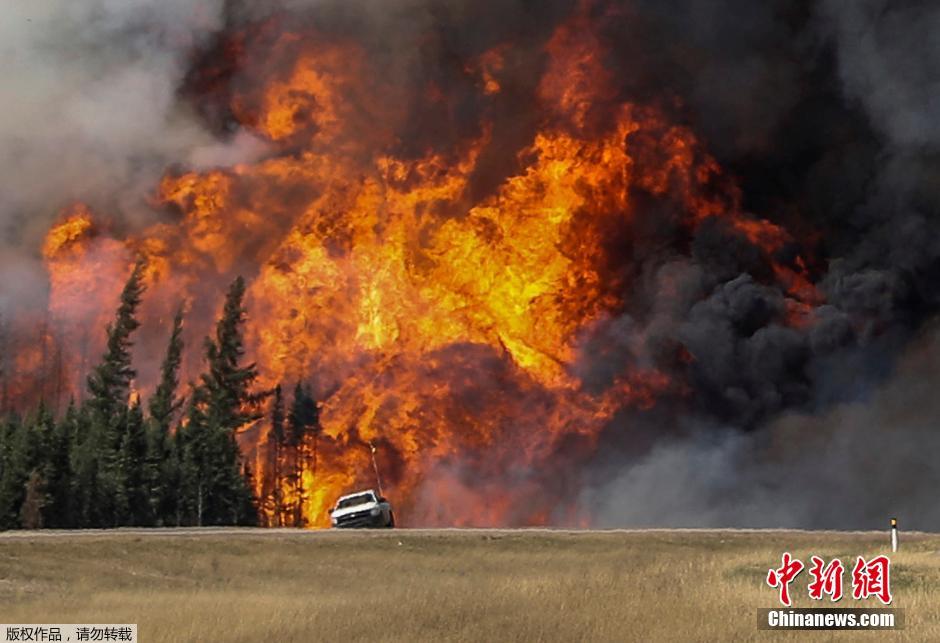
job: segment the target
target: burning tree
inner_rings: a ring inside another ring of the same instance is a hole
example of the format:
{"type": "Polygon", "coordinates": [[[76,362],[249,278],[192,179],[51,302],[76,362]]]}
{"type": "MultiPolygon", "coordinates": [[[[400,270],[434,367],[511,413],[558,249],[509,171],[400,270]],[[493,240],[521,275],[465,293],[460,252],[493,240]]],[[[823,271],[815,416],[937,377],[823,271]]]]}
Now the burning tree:
{"type": "Polygon", "coordinates": [[[308,524],[303,508],[309,501],[308,489],[316,486],[317,435],[320,429],[318,406],[307,386],[296,383],[289,412],[285,414],[284,402],[281,385],[274,387],[270,410],[270,429],[266,441],[268,469],[268,476],[262,483],[262,512],[270,526],[293,526],[302,527],[308,524]]]}

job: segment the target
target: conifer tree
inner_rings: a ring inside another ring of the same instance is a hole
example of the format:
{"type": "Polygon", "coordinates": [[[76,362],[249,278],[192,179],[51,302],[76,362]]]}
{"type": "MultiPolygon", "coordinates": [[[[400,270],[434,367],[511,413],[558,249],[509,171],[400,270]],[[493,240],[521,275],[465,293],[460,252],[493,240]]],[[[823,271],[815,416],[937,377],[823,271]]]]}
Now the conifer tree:
{"type": "Polygon", "coordinates": [[[229,431],[234,431],[260,418],[259,408],[267,393],[254,393],[250,390],[258,376],[255,364],[241,364],[245,354],[243,339],[243,329],[246,319],[246,312],[243,306],[245,283],[242,277],[238,277],[231,285],[226,297],[222,316],[216,326],[215,338],[205,341],[206,358],[209,370],[202,376],[202,385],[208,393],[208,420],[214,425],[229,431]]]}
{"type": "Polygon", "coordinates": [[[149,481],[146,474],[147,438],[143,415],[139,399],[134,399],[124,415],[123,432],[119,456],[120,476],[123,486],[120,496],[122,499],[121,508],[123,512],[119,524],[135,526],[146,526],[152,524],[152,516],[149,492],[149,481]]]}
{"type": "Polygon", "coordinates": [[[183,405],[183,400],[176,397],[179,384],[179,374],[184,346],[182,335],[183,329],[183,310],[180,306],[174,318],[168,347],[162,364],[160,381],[154,394],[150,401],[149,406],[150,417],[154,425],[161,430],[164,436],[169,433],[174,416],[183,405]]]}
{"type": "Polygon", "coordinates": [[[291,508],[293,526],[304,527],[303,508],[306,501],[305,491],[303,485],[303,474],[308,465],[310,437],[315,439],[319,424],[319,411],[317,405],[308,388],[298,382],[295,387],[291,408],[288,418],[287,444],[292,449],[292,469],[290,473],[290,480],[293,490],[293,504],[291,508]]]}
{"type": "Polygon", "coordinates": [[[271,466],[270,475],[265,478],[265,514],[270,516],[269,525],[281,527],[283,523],[283,496],[281,463],[285,440],[285,416],[284,403],[281,385],[277,384],[273,390],[270,415],[270,430],[267,437],[267,456],[271,466]]]}
{"type": "Polygon", "coordinates": [[[188,410],[182,462],[188,509],[198,525],[219,524],[240,524],[254,522],[256,515],[246,516],[246,509],[253,501],[253,492],[245,478],[236,436],[238,430],[261,418],[260,407],[267,394],[253,392],[251,388],[257,378],[255,364],[241,364],[245,353],[242,335],[246,312],[243,306],[245,283],[239,276],[229,288],[214,337],[205,341],[207,369],[195,390],[188,410]]]}
{"type": "Polygon", "coordinates": [[[164,478],[172,491],[167,496],[168,504],[164,506],[163,511],[164,524],[171,524],[177,526],[185,525],[186,491],[187,476],[184,470],[184,458],[186,454],[184,446],[185,432],[182,426],[178,426],[177,430],[173,434],[170,455],[171,459],[169,471],[172,473],[164,478]]]}
{"type": "Polygon", "coordinates": [[[249,463],[246,460],[241,474],[241,478],[248,492],[239,495],[242,505],[239,509],[237,519],[235,523],[240,526],[254,526],[258,524],[259,517],[258,504],[258,500],[254,492],[255,486],[255,480],[254,475],[249,463]]]}
{"type": "Polygon", "coordinates": [[[0,471],[0,529],[14,529],[22,526],[20,513],[25,494],[25,487],[36,462],[36,441],[31,422],[12,417],[7,422],[4,430],[2,471],[0,471]]]}
{"type": "Polygon", "coordinates": [[[9,383],[11,372],[8,362],[12,351],[8,345],[9,341],[9,331],[7,318],[0,313],[0,416],[5,415],[9,410],[9,383]]]}
{"type": "MultiPolygon", "coordinates": [[[[2,480],[5,473],[11,465],[11,456],[13,440],[18,428],[18,420],[12,413],[0,418],[0,480],[2,480]]],[[[2,504],[2,499],[0,499],[0,504],[2,504]]]]}
{"type": "Polygon", "coordinates": [[[151,506],[151,515],[155,523],[160,525],[176,523],[179,477],[179,455],[170,433],[172,424],[185,400],[177,397],[179,374],[184,346],[182,335],[183,327],[183,310],[181,306],[175,315],[166,354],[162,363],[160,381],[154,394],[149,403],[148,442],[146,467],[147,491],[151,506]]]}
{"type": "Polygon", "coordinates": [[[71,454],[73,447],[73,432],[76,410],[72,400],[63,419],[55,423],[51,415],[41,419],[47,428],[45,432],[46,437],[42,440],[44,449],[41,476],[46,486],[46,497],[42,509],[42,526],[53,528],[71,528],[71,497],[72,475],[71,454]]]}
{"type": "MultiPolygon", "coordinates": [[[[91,412],[86,404],[74,409],[71,417],[72,447],[70,455],[70,467],[72,474],[72,481],[70,487],[70,510],[69,522],[71,526],[78,528],[101,526],[99,506],[98,465],[99,447],[92,434],[91,412]]],[[[70,419],[67,413],[66,420],[70,419]]]]}
{"type": "Polygon", "coordinates": [[[178,508],[181,524],[201,526],[208,523],[204,521],[211,499],[212,490],[215,486],[215,474],[211,452],[211,443],[206,415],[207,391],[201,386],[193,386],[189,400],[185,425],[178,430],[176,443],[180,454],[180,482],[181,489],[178,508]]]}
{"type": "Polygon", "coordinates": [[[179,428],[171,435],[160,439],[160,443],[156,445],[152,431],[148,445],[148,458],[149,496],[154,524],[160,526],[179,525],[180,517],[179,513],[181,474],[180,469],[179,428]]]}
{"type": "Polygon", "coordinates": [[[114,322],[107,327],[107,346],[101,362],[94,368],[92,374],[88,378],[88,388],[90,393],[89,406],[101,419],[110,419],[116,416],[118,410],[127,405],[131,384],[136,375],[131,363],[131,335],[139,326],[136,314],[144,291],[143,276],[144,262],[138,261],[123,289],[114,322]]]}
{"type": "Polygon", "coordinates": [[[48,499],[43,511],[43,525],[52,528],[72,528],[77,526],[76,515],[76,487],[74,467],[75,455],[80,432],[84,427],[80,420],[81,412],[72,397],[63,418],[56,422],[51,435],[44,473],[48,488],[48,499]]]}
{"type": "Polygon", "coordinates": [[[43,524],[41,512],[47,501],[48,482],[43,476],[54,424],[51,414],[44,403],[40,402],[37,411],[7,429],[8,433],[5,440],[8,444],[4,451],[6,455],[2,473],[0,477],[0,528],[10,529],[19,527],[38,528],[43,524]],[[24,503],[29,499],[29,505],[24,515],[24,503]]]}
{"type": "Polygon", "coordinates": [[[88,378],[90,431],[80,457],[83,470],[79,475],[91,495],[83,498],[83,512],[89,526],[110,527],[119,525],[128,518],[129,505],[125,477],[127,469],[122,463],[121,451],[127,429],[132,428],[135,418],[128,415],[128,405],[132,382],[136,375],[131,362],[132,334],[140,325],[136,317],[144,289],[143,278],[144,262],[138,261],[123,289],[115,319],[107,328],[107,347],[102,359],[88,378]]]}

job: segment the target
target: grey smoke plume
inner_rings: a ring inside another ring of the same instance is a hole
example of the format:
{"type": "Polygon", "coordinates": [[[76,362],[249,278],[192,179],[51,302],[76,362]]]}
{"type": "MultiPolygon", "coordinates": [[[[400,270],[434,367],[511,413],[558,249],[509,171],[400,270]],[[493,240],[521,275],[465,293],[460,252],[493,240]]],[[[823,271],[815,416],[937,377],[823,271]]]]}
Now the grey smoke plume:
{"type": "MultiPolygon", "coordinates": [[[[186,0],[38,0],[3,4],[0,8],[0,96],[0,249],[4,276],[11,271],[37,275],[36,257],[41,238],[63,205],[78,199],[104,208],[118,226],[136,226],[153,216],[143,202],[169,163],[187,163],[195,166],[224,165],[256,155],[261,143],[246,134],[233,136],[230,142],[217,141],[177,93],[193,48],[221,26],[223,0],[197,2],[186,0]]],[[[7,301],[22,304],[26,293],[10,291],[16,285],[6,278],[0,287],[7,301]]]]}
{"type": "Polygon", "coordinates": [[[887,0],[868,0],[847,3],[836,0],[827,0],[820,5],[820,14],[826,27],[831,30],[838,47],[839,72],[848,96],[863,103],[873,122],[896,145],[906,147],[937,146],[940,142],[940,123],[936,116],[940,111],[940,45],[935,37],[940,27],[940,7],[931,2],[910,2],[894,3],[887,0]]]}
{"type": "Polygon", "coordinates": [[[934,326],[910,347],[891,379],[872,394],[817,414],[794,413],[781,416],[757,433],[744,434],[737,430],[699,430],[681,439],[664,440],[622,470],[613,480],[584,492],[583,499],[597,510],[595,516],[600,526],[765,527],[876,529],[887,527],[889,517],[896,516],[905,528],[927,530],[940,529],[940,505],[935,501],[940,478],[937,456],[940,451],[940,432],[936,428],[940,413],[940,402],[936,393],[936,366],[940,361],[940,331],[934,326]]]}

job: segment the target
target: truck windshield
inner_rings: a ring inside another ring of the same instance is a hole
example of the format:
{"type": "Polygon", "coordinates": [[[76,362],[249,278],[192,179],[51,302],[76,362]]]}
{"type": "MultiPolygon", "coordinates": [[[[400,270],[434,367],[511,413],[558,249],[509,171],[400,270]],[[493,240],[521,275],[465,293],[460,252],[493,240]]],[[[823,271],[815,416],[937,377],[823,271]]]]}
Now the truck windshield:
{"type": "Polygon", "coordinates": [[[373,502],[375,500],[372,494],[365,493],[342,499],[337,503],[337,508],[341,509],[355,506],[373,502]]]}

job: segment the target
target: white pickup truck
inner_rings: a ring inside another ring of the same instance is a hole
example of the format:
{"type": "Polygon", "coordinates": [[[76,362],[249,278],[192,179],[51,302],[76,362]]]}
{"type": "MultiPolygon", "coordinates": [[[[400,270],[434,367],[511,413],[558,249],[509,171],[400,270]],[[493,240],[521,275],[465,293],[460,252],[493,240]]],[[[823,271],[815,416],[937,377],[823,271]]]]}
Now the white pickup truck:
{"type": "Polygon", "coordinates": [[[394,516],[390,504],[386,499],[371,489],[340,497],[331,512],[331,523],[333,527],[340,528],[382,527],[391,528],[395,526],[394,516]]]}

